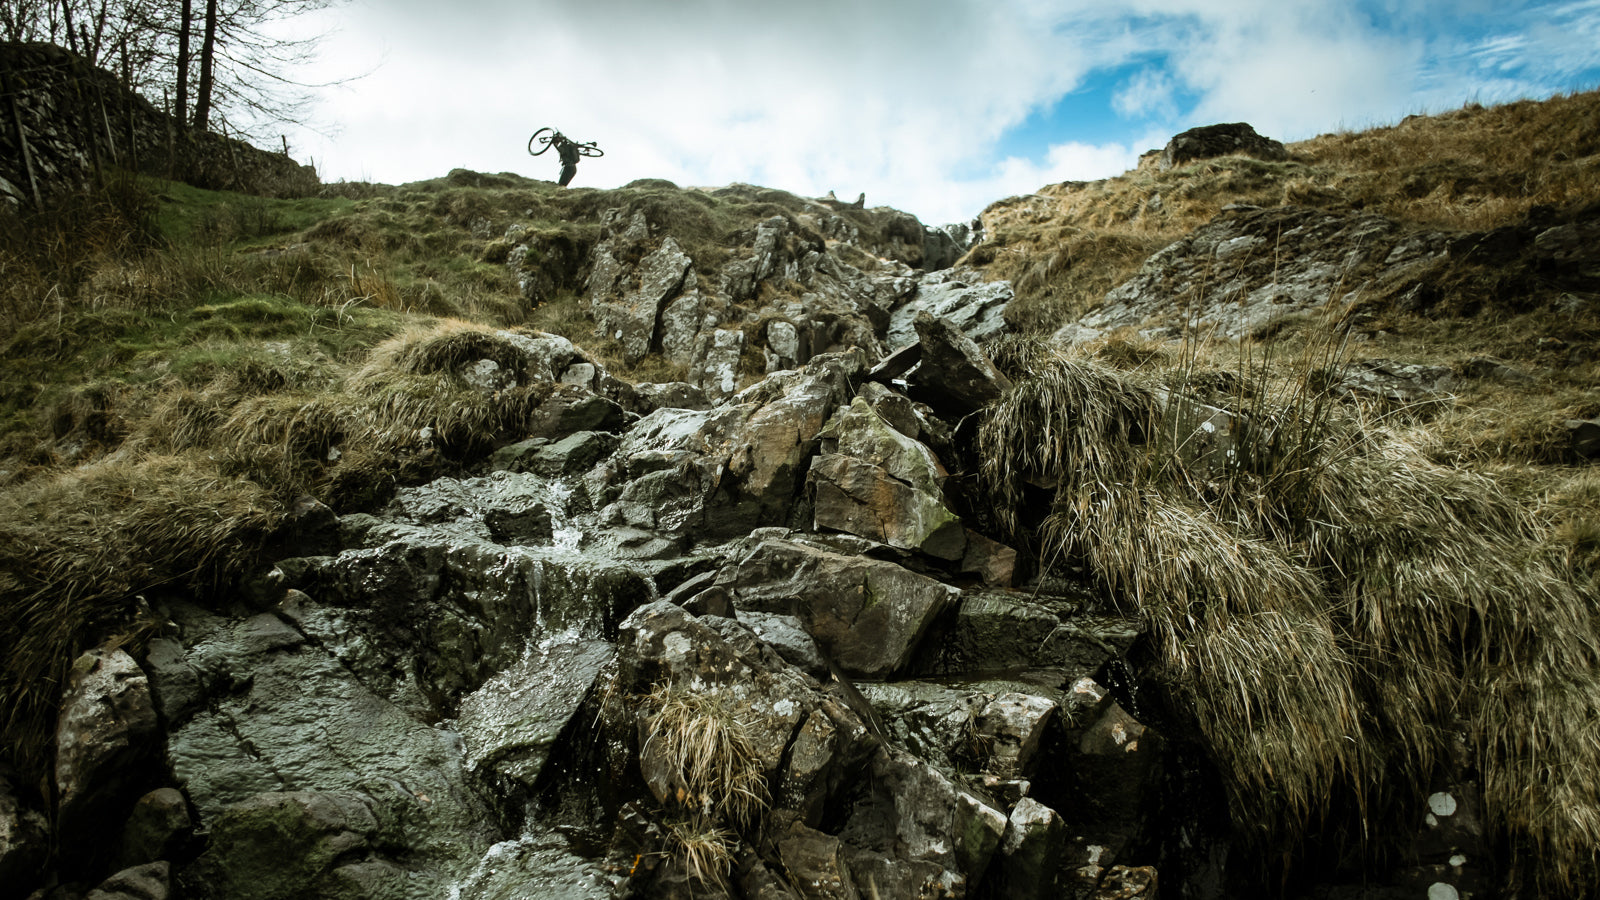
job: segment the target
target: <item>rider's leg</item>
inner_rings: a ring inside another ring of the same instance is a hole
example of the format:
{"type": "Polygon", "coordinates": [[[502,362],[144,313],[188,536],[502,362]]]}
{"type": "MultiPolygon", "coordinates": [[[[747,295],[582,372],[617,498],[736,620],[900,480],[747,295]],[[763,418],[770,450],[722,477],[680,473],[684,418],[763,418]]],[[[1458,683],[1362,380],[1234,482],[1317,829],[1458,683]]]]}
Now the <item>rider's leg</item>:
{"type": "Polygon", "coordinates": [[[576,169],[576,164],[569,164],[562,167],[559,181],[559,185],[564,187],[568,185],[575,175],[576,169]]]}

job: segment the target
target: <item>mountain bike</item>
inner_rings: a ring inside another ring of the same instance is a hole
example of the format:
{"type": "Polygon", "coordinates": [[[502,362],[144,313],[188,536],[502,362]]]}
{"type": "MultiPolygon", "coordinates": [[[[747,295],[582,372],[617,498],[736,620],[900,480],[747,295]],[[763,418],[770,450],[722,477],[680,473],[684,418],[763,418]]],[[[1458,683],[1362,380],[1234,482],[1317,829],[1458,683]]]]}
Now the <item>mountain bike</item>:
{"type": "MultiPolygon", "coordinates": [[[[536,131],[530,139],[528,145],[528,151],[530,155],[537,156],[545,152],[559,139],[570,140],[553,128],[547,126],[536,131]]],[[[580,155],[586,157],[603,157],[603,151],[593,142],[583,143],[573,142],[577,148],[580,155]]]]}

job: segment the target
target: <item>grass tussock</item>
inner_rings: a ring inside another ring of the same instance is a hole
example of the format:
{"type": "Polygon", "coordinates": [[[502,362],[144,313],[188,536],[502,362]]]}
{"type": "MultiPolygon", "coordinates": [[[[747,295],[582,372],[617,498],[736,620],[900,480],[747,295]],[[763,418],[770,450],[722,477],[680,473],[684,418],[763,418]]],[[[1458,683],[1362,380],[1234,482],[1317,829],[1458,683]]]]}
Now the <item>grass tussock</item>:
{"type": "MultiPolygon", "coordinates": [[[[1264,850],[1289,851],[1319,826],[1338,825],[1358,853],[1391,850],[1369,829],[1451,774],[1451,742],[1464,735],[1478,765],[1493,826],[1511,848],[1518,883],[1565,896],[1580,896],[1600,879],[1594,848],[1600,845],[1600,739],[1600,642],[1591,593],[1573,576],[1593,567],[1593,484],[1576,482],[1561,503],[1569,511],[1564,542],[1550,534],[1513,483],[1431,462],[1382,421],[1362,421],[1319,396],[1312,373],[1325,371],[1328,351],[1308,351],[1299,377],[1270,379],[1244,365],[1230,408],[1229,453],[1198,455],[1190,444],[1198,417],[1173,413],[1195,402],[1155,368],[1123,369],[1093,358],[1093,346],[1078,351],[1005,349],[999,358],[1032,369],[991,412],[979,435],[984,474],[1007,527],[1045,560],[1081,564],[1146,620],[1170,703],[1201,735],[1230,786],[1236,821],[1251,823],[1264,850]],[[1334,809],[1353,811],[1351,821],[1324,822],[1334,809]]],[[[1181,364],[1179,382],[1196,374],[1181,364]]]]}
{"type": "Polygon", "coordinates": [[[756,824],[770,802],[763,766],[730,699],[714,691],[689,689],[672,685],[660,685],[646,698],[646,705],[651,711],[646,723],[649,734],[640,755],[662,760],[676,783],[678,806],[702,816],[748,829],[756,824]]]}
{"type": "Polygon", "coordinates": [[[140,599],[144,593],[215,588],[244,566],[276,522],[280,507],[263,487],[227,477],[189,455],[129,455],[0,492],[0,640],[8,649],[0,666],[0,704],[10,761],[31,772],[47,764],[55,708],[71,659],[107,634],[121,634],[119,641],[133,640],[153,623],[141,621],[140,599]]]}

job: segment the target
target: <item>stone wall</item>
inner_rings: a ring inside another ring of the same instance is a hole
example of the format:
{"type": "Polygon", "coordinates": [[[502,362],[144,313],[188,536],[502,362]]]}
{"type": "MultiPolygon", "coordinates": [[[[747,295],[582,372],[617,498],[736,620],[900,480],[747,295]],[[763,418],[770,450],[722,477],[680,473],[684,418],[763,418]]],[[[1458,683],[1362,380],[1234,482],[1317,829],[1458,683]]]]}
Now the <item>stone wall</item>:
{"type": "Polygon", "coordinates": [[[0,201],[10,205],[48,205],[54,198],[89,184],[100,173],[125,170],[176,178],[198,186],[270,196],[300,196],[314,191],[320,185],[315,171],[282,154],[264,151],[238,140],[211,133],[185,134],[173,126],[170,118],[137,93],[126,90],[115,75],[92,66],[71,51],[46,43],[0,43],[0,201]]]}

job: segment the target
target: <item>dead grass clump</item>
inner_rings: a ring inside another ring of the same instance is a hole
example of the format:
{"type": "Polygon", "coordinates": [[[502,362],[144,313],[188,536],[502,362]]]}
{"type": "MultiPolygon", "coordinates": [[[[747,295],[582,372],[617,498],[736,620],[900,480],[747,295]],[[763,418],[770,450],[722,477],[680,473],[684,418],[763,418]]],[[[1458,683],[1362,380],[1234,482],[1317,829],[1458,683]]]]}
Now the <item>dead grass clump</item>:
{"type": "MultiPolygon", "coordinates": [[[[1600,638],[1590,597],[1573,585],[1572,552],[1553,546],[1519,497],[1492,477],[1434,465],[1383,427],[1344,416],[1318,391],[1308,362],[1299,377],[1273,384],[1265,367],[1240,366],[1252,386],[1238,393],[1227,461],[1187,450],[1194,419],[1171,411],[1189,400],[1151,388],[1159,373],[1127,373],[1057,352],[1034,352],[1041,367],[992,408],[979,436],[987,481],[1003,522],[1020,542],[1034,538],[1041,559],[1080,563],[1145,617],[1174,707],[1202,737],[1228,782],[1237,821],[1266,824],[1257,837],[1264,853],[1287,852],[1335,809],[1351,811],[1333,830],[1358,854],[1385,850],[1369,829],[1451,772],[1451,743],[1462,734],[1476,755],[1494,826],[1514,849],[1514,874],[1522,884],[1565,896],[1579,896],[1597,882],[1594,847],[1600,846],[1600,739],[1600,638]],[[1042,518],[1037,497],[1042,488],[1052,497],[1042,518]]],[[[1589,509],[1575,488],[1570,505],[1589,509]]]]}
{"type": "Polygon", "coordinates": [[[643,723],[648,735],[641,750],[641,757],[653,757],[663,765],[675,784],[677,806],[745,829],[755,825],[770,803],[762,763],[730,699],[718,692],[661,684],[646,699],[646,707],[652,711],[643,723]]]}
{"type": "Polygon", "coordinates": [[[39,772],[49,759],[55,709],[68,664],[94,640],[135,624],[139,594],[169,587],[194,589],[216,587],[247,562],[275,522],[277,508],[260,486],[223,477],[201,456],[188,454],[126,459],[35,480],[0,492],[0,583],[0,643],[8,648],[0,667],[0,703],[6,711],[3,732],[6,760],[26,772],[39,772]]]}

